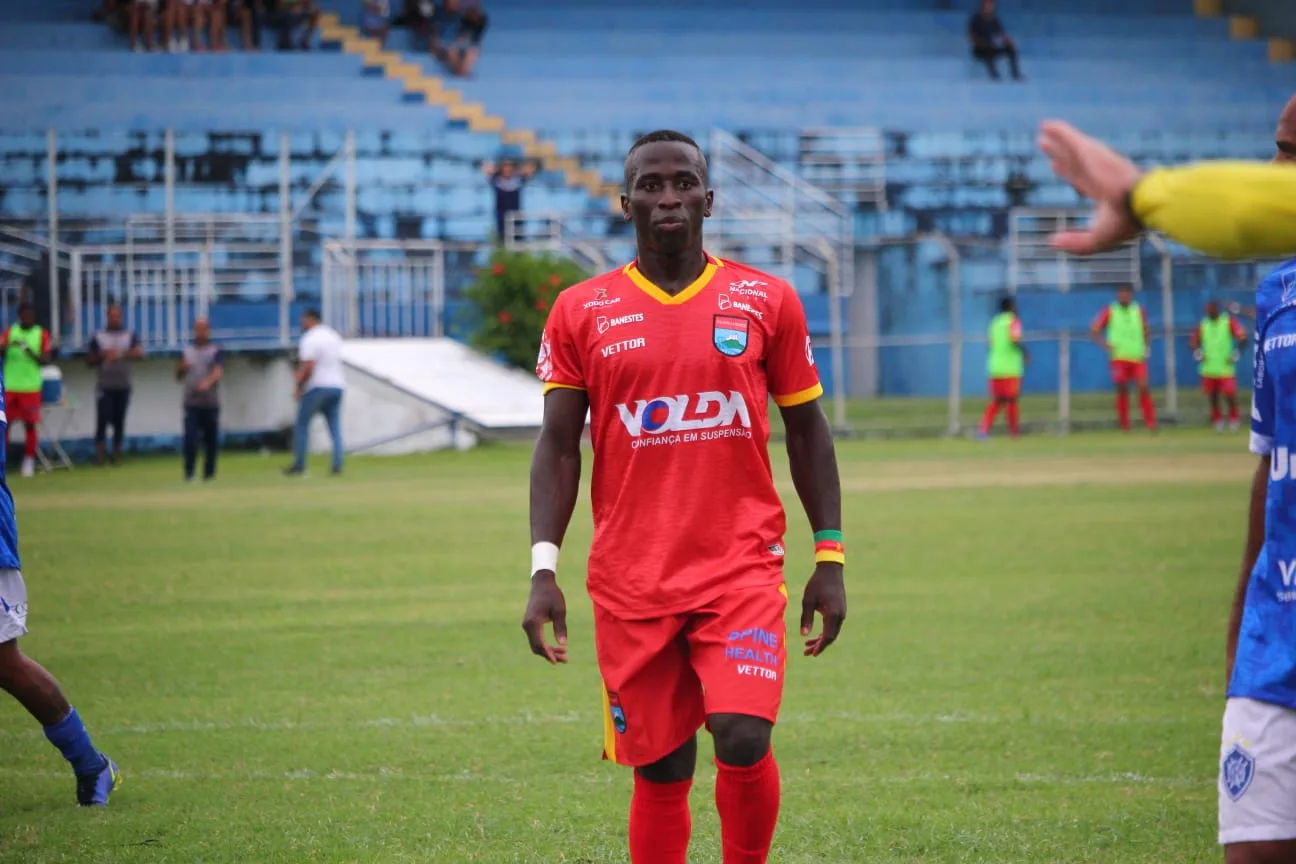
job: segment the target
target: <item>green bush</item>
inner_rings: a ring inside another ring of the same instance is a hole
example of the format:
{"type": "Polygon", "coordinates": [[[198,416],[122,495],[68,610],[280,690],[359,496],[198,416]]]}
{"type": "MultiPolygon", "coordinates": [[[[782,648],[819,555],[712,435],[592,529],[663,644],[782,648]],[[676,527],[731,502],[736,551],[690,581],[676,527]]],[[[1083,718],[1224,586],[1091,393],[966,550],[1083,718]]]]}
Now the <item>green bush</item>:
{"type": "Polygon", "coordinates": [[[560,291],[590,277],[571,261],[547,254],[541,255],[500,250],[495,252],[488,266],[479,271],[477,281],[464,292],[468,300],[475,305],[480,315],[480,325],[472,339],[474,347],[503,359],[511,365],[528,370],[534,369],[542,333],[549,310],[560,291]]]}

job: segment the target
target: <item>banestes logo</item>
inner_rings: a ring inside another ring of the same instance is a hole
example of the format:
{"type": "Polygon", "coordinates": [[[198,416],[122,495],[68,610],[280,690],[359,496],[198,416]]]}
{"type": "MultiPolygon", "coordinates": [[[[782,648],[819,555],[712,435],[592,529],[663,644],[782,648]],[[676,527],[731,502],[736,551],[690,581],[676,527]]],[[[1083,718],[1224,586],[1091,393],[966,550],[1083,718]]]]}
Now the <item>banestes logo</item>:
{"type": "Polygon", "coordinates": [[[621,421],[631,437],[636,439],[653,435],[654,443],[677,443],[726,437],[750,437],[751,421],[748,407],[741,393],[733,390],[727,394],[716,391],[706,391],[696,395],[660,396],[650,400],[637,400],[633,406],[622,404],[617,406],[621,421]]]}

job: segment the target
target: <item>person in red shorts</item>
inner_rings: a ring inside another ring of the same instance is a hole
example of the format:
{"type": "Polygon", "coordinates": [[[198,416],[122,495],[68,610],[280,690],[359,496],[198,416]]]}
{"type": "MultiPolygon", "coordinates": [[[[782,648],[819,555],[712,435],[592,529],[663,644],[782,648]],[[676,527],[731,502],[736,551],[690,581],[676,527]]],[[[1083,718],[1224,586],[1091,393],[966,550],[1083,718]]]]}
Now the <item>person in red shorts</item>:
{"type": "Polygon", "coordinates": [[[1189,336],[1194,359],[1198,361],[1203,390],[1211,405],[1211,421],[1217,432],[1224,432],[1224,416],[1221,410],[1221,398],[1227,404],[1229,429],[1238,430],[1240,420],[1237,397],[1236,364],[1247,338],[1246,332],[1238,321],[1227,313],[1223,313],[1217,300],[1209,300],[1205,308],[1205,315],[1189,336]]]}
{"type": "Polygon", "coordinates": [[[783,578],[786,520],[770,471],[768,402],[771,395],[783,418],[792,478],[815,536],[816,565],[802,596],[800,624],[806,655],[817,656],[836,640],[846,615],[838,470],[804,311],[794,288],[772,276],[708,254],[703,249],[702,224],[713,206],[705,159],[695,141],[677,132],[659,130],[636,141],[626,160],[622,212],[635,228],[638,258],[628,265],[569,288],[557,297],[546,324],[536,367],[546,389],[543,423],[531,468],[532,581],[523,625],[533,652],[554,664],[568,658],[565,598],[556,581],[557,555],[577,500],[581,470],[581,441],[588,409],[593,447],[592,505],[595,528],[587,566],[587,587],[594,605],[595,647],[604,688],[604,757],[635,769],[628,833],[631,864],[685,864],[691,829],[689,798],[697,755],[697,731],[705,725],[713,737],[717,770],[715,795],[725,864],[759,864],[768,858],[780,806],[779,770],[770,747],[788,663],[784,617],[789,593],[783,578]],[[816,611],[823,617],[822,633],[811,637],[816,611]]]}
{"type": "Polygon", "coordinates": [[[1134,301],[1132,288],[1127,285],[1119,287],[1116,300],[1101,311],[1091,325],[1091,334],[1095,342],[1103,346],[1109,355],[1111,375],[1117,392],[1116,405],[1120,428],[1127,431],[1130,427],[1128,388],[1131,383],[1137,386],[1143,418],[1148,430],[1156,430],[1155,408],[1148,384],[1147,359],[1149,355],[1150,333],[1145,312],[1139,303],[1134,301]]]}
{"type": "Polygon", "coordinates": [[[29,302],[22,302],[18,311],[19,320],[0,336],[0,352],[4,359],[3,373],[5,386],[6,452],[10,452],[8,437],[9,431],[19,422],[23,422],[25,434],[24,456],[21,469],[22,476],[27,477],[34,475],[38,446],[38,429],[41,417],[42,395],[42,367],[50,361],[51,341],[49,332],[35,322],[35,307],[29,302]]]}
{"type": "Polygon", "coordinates": [[[1022,344],[1022,326],[1013,298],[1005,297],[1000,302],[998,314],[992,319],[987,331],[987,372],[990,382],[990,398],[978,430],[978,438],[987,438],[1001,405],[1005,408],[1010,436],[1019,436],[1019,400],[1028,352],[1022,344]]]}

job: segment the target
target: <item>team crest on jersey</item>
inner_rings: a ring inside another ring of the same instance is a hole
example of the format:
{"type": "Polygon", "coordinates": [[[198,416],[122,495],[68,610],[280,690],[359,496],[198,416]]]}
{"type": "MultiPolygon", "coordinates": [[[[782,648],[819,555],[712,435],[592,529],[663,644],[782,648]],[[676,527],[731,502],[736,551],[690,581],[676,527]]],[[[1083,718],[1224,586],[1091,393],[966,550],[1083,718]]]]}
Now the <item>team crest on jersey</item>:
{"type": "Polygon", "coordinates": [[[1244,795],[1251,785],[1255,772],[1255,757],[1236,742],[1223,759],[1221,765],[1221,781],[1229,797],[1236,802],[1244,795]]]}
{"type": "Polygon", "coordinates": [[[548,381],[552,375],[553,369],[551,348],[547,333],[544,333],[542,337],[538,354],[536,368],[536,374],[543,381],[548,381]]]}
{"type": "Polygon", "coordinates": [[[1285,303],[1289,302],[1296,297],[1296,270],[1291,270],[1282,274],[1281,279],[1282,289],[1281,302],[1285,303]]]}
{"type": "Polygon", "coordinates": [[[724,355],[730,357],[737,357],[744,353],[748,346],[750,321],[744,317],[716,314],[713,319],[713,345],[724,355]]]}
{"type": "Polygon", "coordinates": [[[615,731],[619,734],[624,734],[626,730],[627,726],[626,716],[619,702],[619,697],[617,693],[609,691],[607,694],[610,714],[615,731]]]}

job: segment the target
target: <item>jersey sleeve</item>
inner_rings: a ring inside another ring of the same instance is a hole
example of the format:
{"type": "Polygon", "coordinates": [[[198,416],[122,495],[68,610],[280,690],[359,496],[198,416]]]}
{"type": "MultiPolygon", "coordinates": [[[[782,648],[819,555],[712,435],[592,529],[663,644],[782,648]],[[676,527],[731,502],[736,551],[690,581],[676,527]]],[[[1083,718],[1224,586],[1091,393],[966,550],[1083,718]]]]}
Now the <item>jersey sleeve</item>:
{"type": "Polygon", "coordinates": [[[586,389],[580,354],[576,349],[568,314],[569,303],[563,302],[563,295],[560,294],[550,313],[543,332],[536,367],[536,374],[544,384],[544,394],[556,389],[586,389]]]}
{"type": "Polygon", "coordinates": [[[1251,421],[1250,451],[1258,455],[1267,455],[1273,451],[1275,421],[1274,410],[1275,404],[1273,376],[1268,373],[1264,347],[1257,337],[1257,342],[1253,364],[1253,387],[1251,421]]]}
{"type": "Polygon", "coordinates": [[[1132,213],[1146,227],[1158,230],[1189,247],[1217,257],[1232,258],[1283,255],[1296,251],[1296,236],[1291,227],[1296,221],[1296,173],[1288,166],[1254,162],[1216,161],[1150,171],[1134,188],[1128,201],[1132,213]]]}
{"type": "Polygon", "coordinates": [[[311,338],[308,333],[301,341],[299,348],[299,359],[303,362],[313,362],[319,359],[320,353],[319,339],[311,338]]]}
{"type": "Polygon", "coordinates": [[[824,393],[814,361],[813,350],[804,308],[794,289],[784,285],[784,293],[775,330],[766,354],[766,369],[770,392],[778,407],[791,407],[815,400],[824,393]]]}
{"type": "Polygon", "coordinates": [[[1023,330],[1020,318],[1014,318],[1011,325],[1011,338],[1015,341],[1021,341],[1023,330]]]}
{"type": "Polygon", "coordinates": [[[1091,329],[1103,330],[1107,327],[1110,321],[1110,307],[1104,307],[1094,318],[1091,325],[1091,329]]]}
{"type": "Polygon", "coordinates": [[[41,350],[42,355],[50,352],[52,347],[51,338],[48,331],[42,329],[41,350]]]}
{"type": "Polygon", "coordinates": [[[1241,340],[1245,339],[1247,335],[1244,329],[1236,318],[1230,317],[1231,328],[1233,337],[1237,340],[1241,340]]]}

